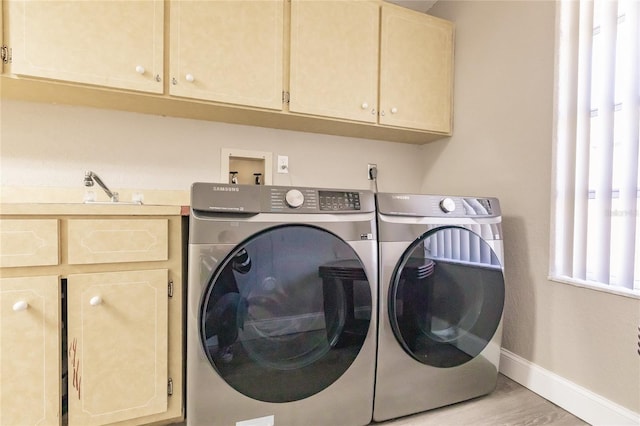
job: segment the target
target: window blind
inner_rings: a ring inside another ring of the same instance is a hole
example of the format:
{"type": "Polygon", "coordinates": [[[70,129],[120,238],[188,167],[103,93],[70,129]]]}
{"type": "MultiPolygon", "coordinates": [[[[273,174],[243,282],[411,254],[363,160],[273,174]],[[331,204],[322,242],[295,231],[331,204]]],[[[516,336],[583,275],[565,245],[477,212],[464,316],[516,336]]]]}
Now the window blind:
{"type": "Polygon", "coordinates": [[[588,285],[606,286],[640,295],[640,230],[638,226],[640,177],[638,173],[640,116],[640,73],[638,64],[640,55],[640,16],[638,0],[561,0],[558,7],[555,103],[553,220],[550,277],[588,285]]]}

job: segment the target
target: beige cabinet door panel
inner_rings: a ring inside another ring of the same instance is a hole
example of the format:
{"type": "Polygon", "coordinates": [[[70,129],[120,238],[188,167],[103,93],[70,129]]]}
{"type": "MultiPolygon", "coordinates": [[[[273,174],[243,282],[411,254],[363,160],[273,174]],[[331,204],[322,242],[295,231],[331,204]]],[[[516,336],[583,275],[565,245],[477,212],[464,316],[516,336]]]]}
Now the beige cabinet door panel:
{"type": "Polygon", "coordinates": [[[60,282],[58,276],[44,276],[24,278],[4,278],[0,280],[0,425],[59,425],[61,421],[60,363],[61,359],[60,336],[60,282]]]}
{"type": "Polygon", "coordinates": [[[39,1],[16,0],[5,2],[8,10],[9,44],[12,49],[11,73],[21,75],[39,77],[156,93],[163,93],[163,60],[164,2],[160,0],[112,1],[37,0],[39,1]]]}
{"type": "Polygon", "coordinates": [[[68,222],[68,263],[74,264],[113,263],[121,262],[162,261],[168,259],[168,219],[90,219],[84,220],[71,218],[68,222]]]}
{"type": "Polygon", "coordinates": [[[96,425],[137,418],[167,411],[167,363],[168,297],[167,293],[168,269],[70,275],[67,284],[68,302],[69,425],[96,425]]]}
{"type": "Polygon", "coordinates": [[[283,27],[284,5],[282,0],[257,1],[243,0],[189,1],[171,1],[170,18],[170,62],[171,78],[170,95],[248,106],[280,110],[282,106],[283,68],[283,27]]]}
{"type": "Polygon", "coordinates": [[[378,2],[368,1],[324,1],[292,0],[291,17],[290,111],[346,119],[375,123],[377,119],[379,23],[380,6],[378,2]]]}
{"type": "Polygon", "coordinates": [[[49,265],[57,265],[59,261],[59,248],[58,243],[59,231],[58,220],[54,219],[1,219],[0,224],[0,267],[40,266],[49,265]]]}
{"type": "Polygon", "coordinates": [[[380,90],[380,124],[446,133],[451,132],[451,123],[453,64],[453,24],[448,21],[394,6],[383,5],[381,27],[380,90]]]}

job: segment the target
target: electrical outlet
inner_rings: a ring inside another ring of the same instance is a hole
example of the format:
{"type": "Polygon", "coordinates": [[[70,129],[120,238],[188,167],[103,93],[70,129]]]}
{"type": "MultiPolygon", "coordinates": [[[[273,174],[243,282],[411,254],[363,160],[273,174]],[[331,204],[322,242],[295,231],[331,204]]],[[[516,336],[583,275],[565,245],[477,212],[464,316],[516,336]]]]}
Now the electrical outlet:
{"type": "Polygon", "coordinates": [[[289,173],[288,164],[288,156],[277,155],[277,173],[281,173],[285,174],[289,173]]]}
{"type": "Polygon", "coordinates": [[[367,166],[367,179],[369,180],[373,180],[375,176],[373,175],[377,173],[377,164],[369,163],[367,166]],[[373,171],[372,173],[372,169],[375,169],[374,173],[373,171]]]}

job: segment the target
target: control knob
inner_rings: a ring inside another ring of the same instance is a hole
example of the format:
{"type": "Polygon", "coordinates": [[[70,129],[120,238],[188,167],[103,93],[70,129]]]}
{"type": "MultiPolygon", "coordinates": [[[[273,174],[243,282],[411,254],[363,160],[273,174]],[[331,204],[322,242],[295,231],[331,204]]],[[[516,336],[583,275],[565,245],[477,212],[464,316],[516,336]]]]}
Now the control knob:
{"type": "Polygon", "coordinates": [[[303,205],[304,201],[304,196],[301,191],[296,189],[292,189],[287,192],[285,196],[285,200],[287,205],[292,208],[298,208],[303,205]]]}
{"type": "Polygon", "coordinates": [[[444,213],[450,213],[454,211],[455,211],[456,206],[454,200],[451,198],[445,198],[441,200],[439,205],[441,209],[444,213]]]}

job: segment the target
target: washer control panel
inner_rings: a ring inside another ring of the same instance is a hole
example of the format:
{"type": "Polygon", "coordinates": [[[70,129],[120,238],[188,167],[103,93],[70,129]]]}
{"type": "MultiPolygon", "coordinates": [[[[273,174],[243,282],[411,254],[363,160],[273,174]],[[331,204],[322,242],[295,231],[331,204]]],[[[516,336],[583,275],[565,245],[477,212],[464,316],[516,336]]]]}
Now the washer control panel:
{"type": "Polygon", "coordinates": [[[263,213],[309,214],[328,213],[370,213],[375,212],[375,201],[373,192],[369,191],[276,186],[223,184],[215,183],[196,182],[192,185],[191,198],[191,211],[208,212],[214,214],[241,214],[245,215],[263,213]]]}
{"type": "Polygon", "coordinates": [[[319,207],[321,211],[357,211],[361,210],[360,199],[360,195],[358,192],[336,191],[319,191],[319,201],[320,199],[319,207]]]}
{"type": "Polygon", "coordinates": [[[311,210],[316,210],[318,207],[318,201],[317,190],[303,188],[299,189],[294,189],[283,187],[264,187],[268,188],[269,196],[269,204],[271,208],[271,211],[287,211],[292,209],[311,210]]]}
{"type": "Polygon", "coordinates": [[[285,195],[285,201],[288,206],[292,208],[298,208],[303,205],[305,198],[302,192],[296,189],[293,189],[288,191],[285,195]]]}

